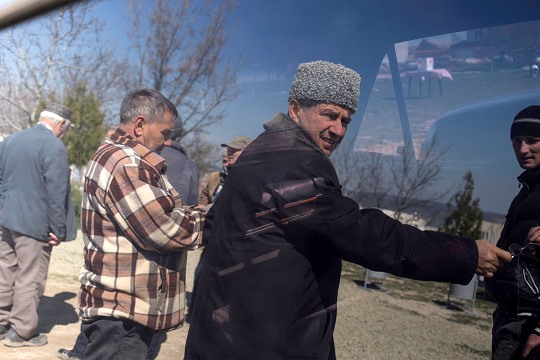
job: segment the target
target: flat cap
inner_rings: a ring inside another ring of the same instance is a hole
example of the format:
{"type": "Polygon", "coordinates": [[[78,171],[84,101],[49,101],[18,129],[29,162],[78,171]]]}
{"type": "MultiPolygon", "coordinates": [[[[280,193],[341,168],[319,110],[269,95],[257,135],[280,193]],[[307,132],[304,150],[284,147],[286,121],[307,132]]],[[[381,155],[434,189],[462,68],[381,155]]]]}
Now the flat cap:
{"type": "Polygon", "coordinates": [[[43,110],[51,112],[56,114],[64,119],[71,121],[72,113],[70,109],[60,104],[56,103],[51,103],[43,110]]]}
{"type": "Polygon", "coordinates": [[[357,109],[360,92],[360,76],[357,72],[342,65],[324,61],[315,61],[313,62],[301,63],[298,67],[289,92],[289,96],[288,100],[294,99],[301,100],[311,100],[329,102],[349,108],[354,113],[357,109]]]}
{"type": "Polygon", "coordinates": [[[228,147],[237,150],[242,150],[246,148],[252,141],[252,139],[246,136],[238,136],[226,143],[222,143],[221,146],[224,147],[228,147]]]}

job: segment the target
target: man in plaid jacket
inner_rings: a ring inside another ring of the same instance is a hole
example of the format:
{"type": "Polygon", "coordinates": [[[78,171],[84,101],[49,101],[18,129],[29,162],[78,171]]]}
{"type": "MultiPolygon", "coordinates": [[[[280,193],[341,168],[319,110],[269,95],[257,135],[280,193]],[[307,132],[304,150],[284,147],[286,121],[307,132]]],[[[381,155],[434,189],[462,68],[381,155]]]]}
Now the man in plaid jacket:
{"type": "Polygon", "coordinates": [[[170,140],[177,112],[175,106],[159,92],[148,88],[127,94],[122,103],[119,128],[103,142],[90,161],[84,179],[84,191],[82,204],[81,225],[85,247],[85,263],[80,275],[80,316],[83,322],[82,329],[89,341],[84,359],[145,359],[149,343],[154,332],[171,330],[183,325],[184,311],[186,252],[201,246],[204,214],[193,207],[183,206],[181,197],[168,181],[165,160],[158,154],[170,140]]]}

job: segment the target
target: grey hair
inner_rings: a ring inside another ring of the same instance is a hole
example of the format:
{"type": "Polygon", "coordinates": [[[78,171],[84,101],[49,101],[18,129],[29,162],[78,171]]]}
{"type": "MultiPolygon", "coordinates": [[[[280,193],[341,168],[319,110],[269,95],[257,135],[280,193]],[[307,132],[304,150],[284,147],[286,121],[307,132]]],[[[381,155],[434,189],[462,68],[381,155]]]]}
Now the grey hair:
{"type": "Polygon", "coordinates": [[[120,112],[120,124],[126,124],[132,121],[136,116],[145,116],[150,124],[158,123],[162,121],[166,111],[172,112],[174,119],[176,119],[178,115],[177,109],[172,102],[159,92],[153,89],[141,89],[132,92],[125,96],[122,102],[120,112]]]}
{"type": "Polygon", "coordinates": [[[297,99],[296,100],[302,109],[308,109],[322,103],[328,103],[330,102],[326,102],[317,100],[297,99]]]}
{"type": "Polygon", "coordinates": [[[63,120],[70,121],[66,119],[65,119],[61,116],[57,114],[47,110],[45,110],[40,113],[40,117],[39,120],[47,119],[56,123],[60,122],[63,120]]]}

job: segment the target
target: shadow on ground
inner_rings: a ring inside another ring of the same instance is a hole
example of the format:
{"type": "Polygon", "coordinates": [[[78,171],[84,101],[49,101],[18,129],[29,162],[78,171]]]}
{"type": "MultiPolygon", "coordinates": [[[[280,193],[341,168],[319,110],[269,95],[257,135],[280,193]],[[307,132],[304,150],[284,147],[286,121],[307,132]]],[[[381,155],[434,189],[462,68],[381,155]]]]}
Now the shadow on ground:
{"type": "Polygon", "coordinates": [[[366,285],[364,280],[353,280],[354,283],[363,288],[367,290],[373,290],[384,291],[388,291],[388,289],[383,286],[383,283],[368,282],[366,285]]]}
{"type": "Polygon", "coordinates": [[[51,297],[47,296],[43,296],[40,301],[38,308],[39,324],[39,332],[44,333],[49,333],[52,329],[54,327],[58,325],[66,325],[76,323],[79,321],[78,315],[72,305],[66,301],[78,296],[75,293],[63,291],[65,292],[60,292],[51,297]]]}

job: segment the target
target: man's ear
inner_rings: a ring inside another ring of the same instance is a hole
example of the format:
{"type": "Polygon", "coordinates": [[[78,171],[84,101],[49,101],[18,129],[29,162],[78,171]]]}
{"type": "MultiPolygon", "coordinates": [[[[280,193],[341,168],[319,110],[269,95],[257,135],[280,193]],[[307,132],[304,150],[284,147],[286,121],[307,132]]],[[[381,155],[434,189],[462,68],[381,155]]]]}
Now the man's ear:
{"type": "Polygon", "coordinates": [[[289,117],[294,121],[297,123],[298,123],[298,113],[299,113],[301,109],[300,105],[297,100],[293,99],[292,98],[289,102],[288,113],[289,117]]]}
{"type": "Polygon", "coordinates": [[[146,125],[146,120],[143,116],[139,116],[134,120],[133,124],[134,130],[134,135],[137,137],[139,137],[143,135],[143,129],[146,125]]]}

